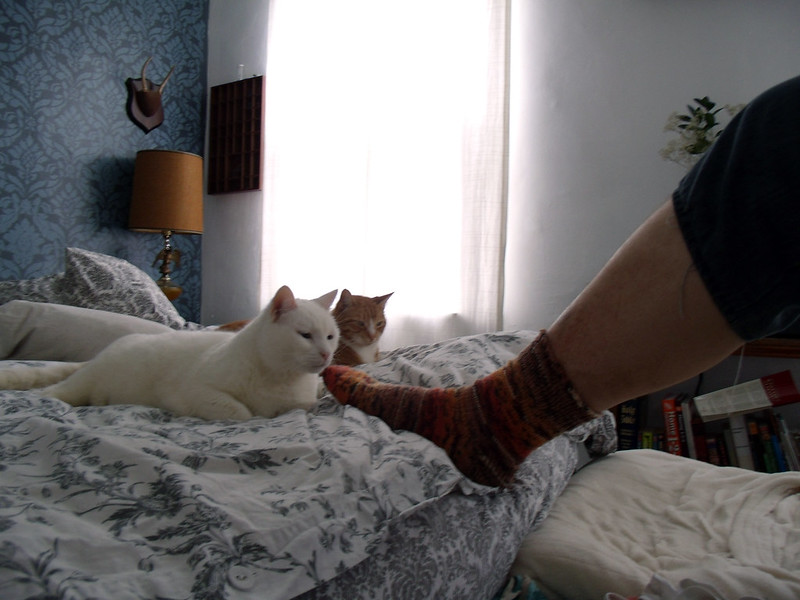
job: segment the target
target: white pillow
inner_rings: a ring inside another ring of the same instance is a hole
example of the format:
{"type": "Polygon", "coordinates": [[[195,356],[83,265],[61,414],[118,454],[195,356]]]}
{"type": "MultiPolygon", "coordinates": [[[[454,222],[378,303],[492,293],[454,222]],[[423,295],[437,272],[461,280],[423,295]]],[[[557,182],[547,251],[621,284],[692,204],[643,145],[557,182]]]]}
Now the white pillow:
{"type": "Polygon", "coordinates": [[[0,306],[0,359],[72,361],[88,361],[117,338],[133,333],[159,333],[175,331],[168,326],[136,317],[97,310],[64,305],[15,300],[0,306]]]}

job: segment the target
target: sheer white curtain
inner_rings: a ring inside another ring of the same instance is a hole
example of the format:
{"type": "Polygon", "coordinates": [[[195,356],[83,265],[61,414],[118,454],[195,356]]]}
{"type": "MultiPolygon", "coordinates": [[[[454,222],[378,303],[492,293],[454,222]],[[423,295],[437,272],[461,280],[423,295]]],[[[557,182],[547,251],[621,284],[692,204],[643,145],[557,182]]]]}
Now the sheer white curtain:
{"type": "Polygon", "coordinates": [[[267,51],[265,196],[261,299],[266,302],[280,285],[288,284],[299,297],[315,297],[335,288],[373,297],[394,291],[387,307],[388,326],[381,349],[501,328],[507,122],[507,0],[271,0],[267,51]]]}

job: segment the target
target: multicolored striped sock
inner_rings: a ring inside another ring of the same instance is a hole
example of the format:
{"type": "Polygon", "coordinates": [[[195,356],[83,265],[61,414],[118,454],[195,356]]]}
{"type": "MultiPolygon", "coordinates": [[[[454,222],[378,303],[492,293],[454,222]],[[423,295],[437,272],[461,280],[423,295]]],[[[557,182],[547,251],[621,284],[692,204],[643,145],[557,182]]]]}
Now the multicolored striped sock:
{"type": "Polygon", "coordinates": [[[330,366],[322,374],[327,387],[340,402],[354,406],[385,421],[391,428],[412,431],[428,439],[445,450],[461,472],[475,482],[491,486],[505,486],[511,483],[520,464],[533,450],[556,436],[598,416],[584,405],[552,351],[546,334],[543,330],[537,339],[504,367],[468,386],[456,388],[426,388],[379,383],[362,372],[347,367],[330,366]]]}

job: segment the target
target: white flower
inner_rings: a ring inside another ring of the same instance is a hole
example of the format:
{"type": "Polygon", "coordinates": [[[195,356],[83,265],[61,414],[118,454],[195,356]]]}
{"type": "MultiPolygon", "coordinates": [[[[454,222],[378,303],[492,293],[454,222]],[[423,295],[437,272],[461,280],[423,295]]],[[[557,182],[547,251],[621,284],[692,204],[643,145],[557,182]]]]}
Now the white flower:
{"type": "Polygon", "coordinates": [[[679,115],[677,111],[675,111],[670,114],[664,127],[664,131],[680,131],[678,126],[681,122],[679,119],[679,115]]]}
{"type": "Polygon", "coordinates": [[[717,119],[717,115],[725,109],[732,117],[742,109],[743,105],[717,107],[717,105],[706,96],[702,98],[694,98],[695,106],[687,105],[688,113],[683,115],[675,111],[669,115],[664,127],[664,131],[677,133],[679,138],[670,140],[659,153],[663,158],[691,168],[710,147],[722,132],[723,128],[721,123],[717,119]]]}

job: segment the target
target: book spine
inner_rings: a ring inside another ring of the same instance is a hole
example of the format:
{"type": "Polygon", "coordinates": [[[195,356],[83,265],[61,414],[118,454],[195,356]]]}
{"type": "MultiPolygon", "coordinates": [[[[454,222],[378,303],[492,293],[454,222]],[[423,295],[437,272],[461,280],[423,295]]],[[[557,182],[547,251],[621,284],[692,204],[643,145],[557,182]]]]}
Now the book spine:
{"type": "Polygon", "coordinates": [[[776,419],[778,424],[779,434],[786,459],[788,470],[800,470],[800,455],[796,446],[795,441],[782,415],[776,413],[776,419]]]}
{"type": "Polygon", "coordinates": [[[665,450],[670,453],[679,456],[683,455],[681,444],[680,426],[678,413],[679,413],[677,398],[673,396],[669,396],[662,400],[662,408],[665,430],[665,442],[666,446],[665,450]]]}
{"type": "Polygon", "coordinates": [[[733,464],[730,455],[724,434],[720,434],[715,436],[716,443],[718,451],[720,463],[719,462],[720,466],[730,466],[733,464]]]}
{"type": "Polygon", "coordinates": [[[778,472],[785,472],[789,470],[782,443],[779,435],[775,433],[771,433],[770,440],[771,438],[772,446],[776,459],[778,472]]]}
{"type": "Polygon", "coordinates": [[[776,459],[778,472],[784,472],[789,470],[788,463],[786,456],[786,452],[783,447],[783,443],[781,439],[780,430],[780,425],[777,418],[777,413],[773,408],[766,412],[766,417],[765,422],[767,426],[773,451],[776,459]]]}
{"type": "Polygon", "coordinates": [[[761,472],[766,472],[766,465],[763,445],[756,420],[751,416],[745,416],[746,428],[748,435],[750,449],[754,465],[754,470],[761,472]]]}
{"type": "Polygon", "coordinates": [[[750,448],[750,442],[746,423],[743,415],[730,415],[729,422],[737,465],[742,468],[753,470],[755,466],[750,448]]]}
{"type": "Polygon", "coordinates": [[[737,467],[739,466],[734,443],[732,432],[729,425],[723,429],[722,435],[727,457],[727,465],[737,467]]]}
{"type": "Polygon", "coordinates": [[[772,436],[769,427],[766,422],[758,422],[758,426],[761,442],[762,451],[764,459],[764,463],[765,471],[769,473],[775,473],[780,471],[779,461],[773,442],[772,436]]]}
{"type": "Polygon", "coordinates": [[[722,463],[719,451],[719,447],[715,436],[707,436],[706,440],[706,444],[708,453],[708,462],[715,465],[721,466],[722,463]]]}
{"type": "Polygon", "coordinates": [[[646,399],[644,397],[630,400],[625,402],[620,405],[618,413],[618,450],[626,450],[639,448],[641,444],[640,437],[641,433],[642,413],[646,399]]]}
{"type": "Polygon", "coordinates": [[[654,449],[654,432],[651,430],[643,430],[642,435],[641,447],[647,449],[654,449]]]}
{"type": "Polygon", "coordinates": [[[694,404],[694,400],[690,396],[686,396],[682,399],[681,408],[683,416],[683,422],[686,432],[686,452],[689,457],[705,462],[709,462],[707,443],[708,436],[706,432],[704,424],[694,404]]]}
{"type": "Polygon", "coordinates": [[[692,402],[691,398],[685,397],[681,403],[682,420],[685,428],[685,434],[687,454],[690,458],[697,459],[698,457],[697,446],[697,439],[695,435],[692,414],[692,402]]]}

